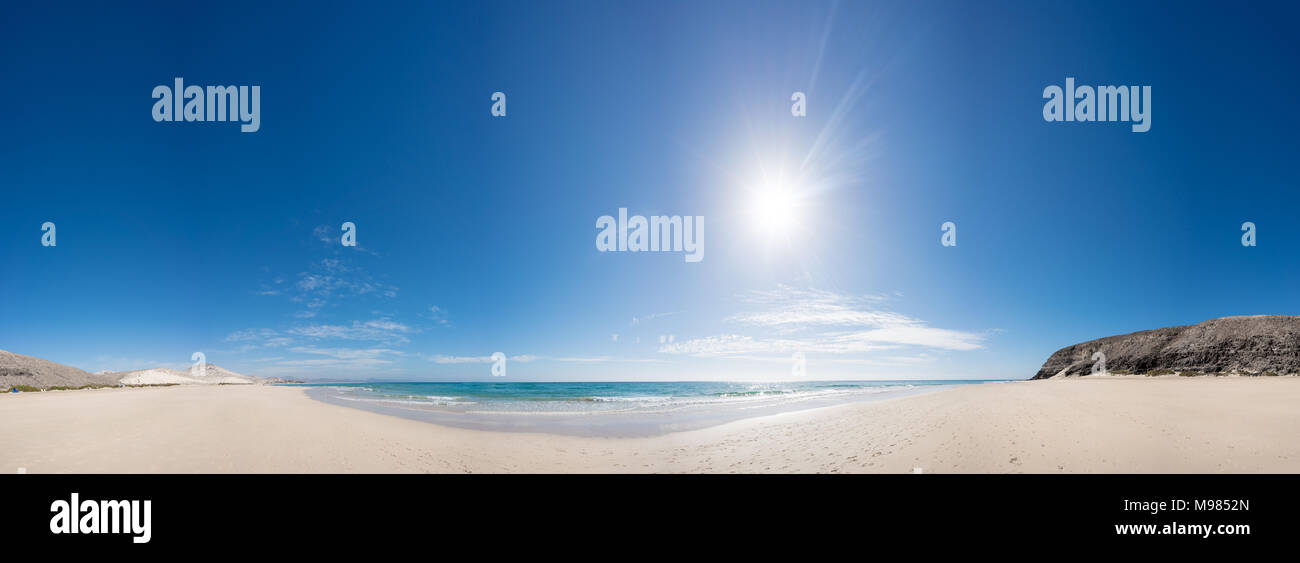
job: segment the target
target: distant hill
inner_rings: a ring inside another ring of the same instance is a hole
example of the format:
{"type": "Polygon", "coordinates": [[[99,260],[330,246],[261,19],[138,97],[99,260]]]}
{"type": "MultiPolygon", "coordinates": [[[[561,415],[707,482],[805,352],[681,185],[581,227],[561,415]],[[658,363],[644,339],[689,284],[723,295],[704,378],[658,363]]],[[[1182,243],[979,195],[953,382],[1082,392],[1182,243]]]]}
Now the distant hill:
{"type": "Polygon", "coordinates": [[[258,384],[272,382],[260,378],[242,375],[212,364],[207,364],[205,376],[195,377],[190,371],[159,368],[121,372],[109,372],[89,373],[73,367],[41,359],[0,350],[0,391],[22,386],[44,389],[53,387],[112,386],[122,385],[193,384],[258,384]]]}
{"type": "Polygon", "coordinates": [[[1088,375],[1096,362],[1093,357],[1098,351],[1105,355],[1105,369],[1112,373],[1155,374],[1179,373],[1183,375],[1211,374],[1266,375],[1300,375],[1300,316],[1260,315],[1217,318],[1193,325],[1168,327],[1097,339],[1063,348],[1052,354],[1032,379],[1088,375]]]}
{"type": "Polygon", "coordinates": [[[0,350],[0,390],[20,386],[26,386],[38,388],[61,387],[78,387],[86,385],[117,385],[118,379],[108,375],[92,374],[76,368],[41,359],[0,350]]]}

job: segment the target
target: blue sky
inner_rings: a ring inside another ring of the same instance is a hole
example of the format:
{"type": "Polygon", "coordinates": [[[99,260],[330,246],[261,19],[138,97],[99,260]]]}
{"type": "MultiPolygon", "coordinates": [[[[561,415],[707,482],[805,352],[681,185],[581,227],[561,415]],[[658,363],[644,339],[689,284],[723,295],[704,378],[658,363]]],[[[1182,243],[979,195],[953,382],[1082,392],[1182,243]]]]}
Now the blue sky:
{"type": "Polygon", "coordinates": [[[790,377],[793,352],[805,353],[808,378],[1014,378],[1031,376],[1053,350],[1085,339],[1230,315],[1298,313],[1297,132],[1294,7],[1108,2],[745,2],[225,3],[220,6],[5,3],[0,9],[3,133],[0,137],[0,348],[93,370],[187,366],[193,351],[240,373],[311,378],[488,379],[492,353],[507,354],[509,380],[769,379],[790,377]],[[198,85],[261,85],[261,130],[243,134],[235,124],[154,122],[150,92],[177,77],[198,85]],[[1049,123],[1042,120],[1043,89],[1070,77],[1080,84],[1152,86],[1152,128],[1140,134],[1121,123],[1049,123]],[[598,253],[595,220],[621,208],[632,214],[704,216],[705,260],[688,264],[679,253],[598,253]],[[754,213],[756,194],[773,182],[795,197],[776,218],[754,213]],[[1250,220],[1258,227],[1258,247],[1242,247],[1240,226],[1250,220]],[[356,223],[359,246],[340,246],[340,224],[356,223]],[[508,95],[507,117],[489,114],[494,91],[508,95]],[[40,246],[44,221],[57,224],[57,247],[40,246]],[[807,117],[790,115],[794,91],[807,94],[807,117]],[[957,224],[957,247],[939,244],[946,220],[957,224]],[[774,237],[771,220],[789,225],[774,237]]]}

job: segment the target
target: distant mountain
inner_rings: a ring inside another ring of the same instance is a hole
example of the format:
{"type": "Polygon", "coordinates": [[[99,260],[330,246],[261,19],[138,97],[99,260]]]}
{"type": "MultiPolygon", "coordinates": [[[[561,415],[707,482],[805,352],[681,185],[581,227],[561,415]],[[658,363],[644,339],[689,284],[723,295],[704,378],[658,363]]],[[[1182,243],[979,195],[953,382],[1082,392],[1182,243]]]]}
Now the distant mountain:
{"type": "Polygon", "coordinates": [[[118,379],[109,375],[92,374],[76,368],[41,359],[0,350],[0,390],[20,386],[25,386],[38,388],[61,387],[78,387],[86,385],[117,385],[118,379]]]}
{"type": "Polygon", "coordinates": [[[1106,370],[1112,373],[1198,375],[1203,374],[1276,375],[1300,375],[1300,316],[1268,316],[1261,315],[1217,318],[1193,325],[1162,328],[1103,338],[1069,346],[1052,354],[1032,380],[1089,374],[1101,356],[1093,357],[1099,352],[1104,355],[1106,370]]]}
{"type": "Polygon", "coordinates": [[[181,370],[158,368],[121,372],[100,372],[92,374],[76,368],[41,359],[0,350],[0,390],[6,390],[13,387],[24,386],[44,389],[52,387],[79,387],[87,385],[108,386],[127,385],[188,384],[258,384],[271,382],[255,377],[242,375],[212,364],[207,364],[205,374],[198,377],[189,370],[181,370]]]}

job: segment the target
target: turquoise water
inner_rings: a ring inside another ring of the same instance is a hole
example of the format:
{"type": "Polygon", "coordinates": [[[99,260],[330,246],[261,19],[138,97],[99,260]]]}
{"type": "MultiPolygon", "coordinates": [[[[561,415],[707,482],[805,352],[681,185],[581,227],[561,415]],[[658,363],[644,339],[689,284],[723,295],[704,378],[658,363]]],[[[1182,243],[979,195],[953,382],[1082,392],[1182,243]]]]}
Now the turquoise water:
{"type": "Polygon", "coordinates": [[[883,399],[959,385],[997,383],[984,380],[916,380],[910,381],[818,381],[762,383],[726,382],[609,382],[605,383],[445,382],[404,382],[332,384],[308,384],[308,396],[325,402],[458,427],[495,430],[543,432],[578,435],[643,436],[705,427],[746,418],[859,401],[883,399]]]}

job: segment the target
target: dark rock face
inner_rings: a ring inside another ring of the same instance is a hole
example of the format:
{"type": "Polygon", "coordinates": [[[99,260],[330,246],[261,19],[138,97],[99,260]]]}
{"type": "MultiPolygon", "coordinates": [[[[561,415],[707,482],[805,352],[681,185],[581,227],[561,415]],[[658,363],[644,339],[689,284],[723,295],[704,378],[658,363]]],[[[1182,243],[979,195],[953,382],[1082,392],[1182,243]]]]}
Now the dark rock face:
{"type": "Polygon", "coordinates": [[[1098,351],[1105,355],[1105,367],[1109,372],[1124,371],[1140,374],[1158,370],[1171,370],[1183,372],[1261,374],[1268,372],[1279,374],[1300,374],[1300,316],[1244,316],[1213,319],[1194,325],[1162,328],[1103,338],[1066,347],[1052,354],[1033,379],[1089,374],[1096,362],[1093,357],[1098,351]]]}

